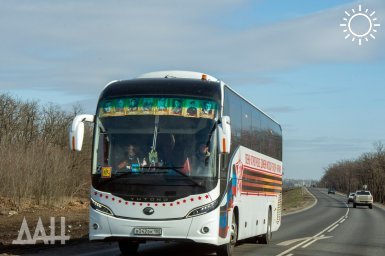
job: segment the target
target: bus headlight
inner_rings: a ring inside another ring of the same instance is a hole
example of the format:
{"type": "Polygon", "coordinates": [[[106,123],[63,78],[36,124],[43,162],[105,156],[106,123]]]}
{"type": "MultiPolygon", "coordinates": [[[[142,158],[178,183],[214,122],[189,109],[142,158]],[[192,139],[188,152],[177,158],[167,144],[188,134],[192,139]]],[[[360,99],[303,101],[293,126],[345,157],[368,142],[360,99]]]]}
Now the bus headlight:
{"type": "Polygon", "coordinates": [[[207,213],[213,210],[217,207],[217,204],[218,200],[216,200],[208,204],[201,206],[195,208],[189,212],[186,216],[186,218],[197,216],[207,213]]]}
{"type": "Polygon", "coordinates": [[[91,198],[90,201],[90,206],[97,211],[101,212],[108,215],[113,215],[113,213],[111,209],[104,205],[96,201],[91,198]]]}

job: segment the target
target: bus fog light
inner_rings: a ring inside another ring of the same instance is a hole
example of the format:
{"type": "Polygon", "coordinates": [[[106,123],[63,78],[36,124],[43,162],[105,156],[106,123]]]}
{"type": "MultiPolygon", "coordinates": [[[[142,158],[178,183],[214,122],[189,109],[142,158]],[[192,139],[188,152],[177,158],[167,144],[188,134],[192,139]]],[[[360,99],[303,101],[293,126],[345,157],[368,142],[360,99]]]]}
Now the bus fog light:
{"type": "Polygon", "coordinates": [[[209,228],[205,226],[205,228],[204,226],[201,230],[201,233],[206,234],[211,230],[209,228]]]}
{"type": "Polygon", "coordinates": [[[94,223],[93,226],[94,230],[97,230],[99,227],[100,226],[96,223],[94,223]]]}

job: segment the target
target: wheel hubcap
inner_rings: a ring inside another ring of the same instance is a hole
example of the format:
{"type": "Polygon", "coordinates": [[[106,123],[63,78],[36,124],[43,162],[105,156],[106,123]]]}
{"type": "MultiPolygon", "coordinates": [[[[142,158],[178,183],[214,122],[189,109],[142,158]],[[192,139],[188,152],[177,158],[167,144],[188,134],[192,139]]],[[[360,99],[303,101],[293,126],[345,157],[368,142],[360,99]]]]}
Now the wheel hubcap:
{"type": "Polygon", "coordinates": [[[230,241],[230,242],[233,246],[236,242],[236,233],[237,227],[235,223],[234,222],[231,226],[230,241]]]}

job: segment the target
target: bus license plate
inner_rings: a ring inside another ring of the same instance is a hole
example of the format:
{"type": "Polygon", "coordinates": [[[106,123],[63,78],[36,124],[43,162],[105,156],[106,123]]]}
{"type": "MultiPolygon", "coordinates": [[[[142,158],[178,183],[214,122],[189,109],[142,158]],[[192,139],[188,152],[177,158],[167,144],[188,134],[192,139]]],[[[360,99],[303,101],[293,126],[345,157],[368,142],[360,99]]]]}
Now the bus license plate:
{"type": "Polygon", "coordinates": [[[160,228],[134,228],[134,235],[139,235],[156,236],[160,236],[162,233],[162,229],[160,228]]]}

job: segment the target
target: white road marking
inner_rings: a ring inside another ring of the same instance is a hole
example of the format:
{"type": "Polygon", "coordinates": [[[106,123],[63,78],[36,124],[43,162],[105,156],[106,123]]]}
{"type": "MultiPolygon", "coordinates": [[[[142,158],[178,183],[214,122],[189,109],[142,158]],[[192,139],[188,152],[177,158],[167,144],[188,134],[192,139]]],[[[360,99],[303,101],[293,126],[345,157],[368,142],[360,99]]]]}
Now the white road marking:
{"type": "Polygon", "coordinates": [[[305,248],[317,241],[320,240],[334,237],[332,236],[326,236],[322,235],[318,237],[306,244],[301,247],[304,248],[305,248]]]}
{"type": "Polygon", "coordinates": [[[293,239],[282,242],[277,244],[279,246],[287,246],[294,243],[304,240],[310,239],[313,237],[302,237],[304,238],[293,239]]]}
{"type": "Polygon", "coordinates": [[[338,224],[336,224],[336,225],[327,231],[327,232],[331,232],[332,231],[340,225],[338,224]]]}
{"type": "Polygon", "coordinates": [[[340,224],[344,222],[346,219],[347,218],[344,219],[339,222],[340,224]]]}
{"type": "Polygon", "coordinates": [[[293,256],[295,254],[290,253],[292,254],[285,255],[288,256],[293,256]]]}
{"type": "Polygon", "coordinates": [[[290,248],[281,253],[276,255],[277,256],[281,256],[285,255],[290,252],[299,247],[302,246],[312,240],[316,241],[320,240],[319,237],[328,230],[342,220],[342,219],[347,218],[349,212],[349,208],[347,204],[345,202],[345,204],[347,207],[347,212],[341,217],[336,221],[318,233],[312,237],[290,248]]]}

